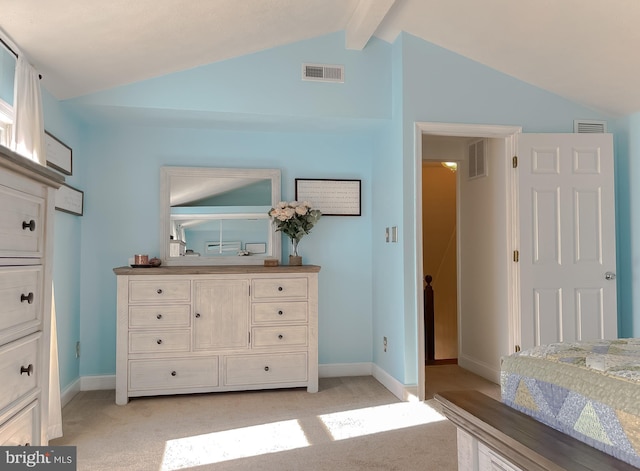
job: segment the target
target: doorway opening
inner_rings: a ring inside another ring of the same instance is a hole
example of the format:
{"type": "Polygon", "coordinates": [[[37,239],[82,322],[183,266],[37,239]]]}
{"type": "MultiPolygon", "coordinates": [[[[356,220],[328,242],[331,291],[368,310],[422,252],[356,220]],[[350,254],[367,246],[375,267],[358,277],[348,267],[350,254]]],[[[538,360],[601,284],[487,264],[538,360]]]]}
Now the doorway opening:
{"type": "MultiPolygon", "coordinates": [[[[415,165],[416,213],[415,217],[416,243],[416,280],[419,297],[417,301],[418,353],[418,396],[422,401],[425,396],[425,367],[427,357],[423,292],[425,271],[424,272],[423,223],[423,160],[425,153],[424,138],[464,138],[457,141],[467,142],[473,139],[491,138],[496,144],[494,151],[498,155],[496,168],[497,172],[492,175],[500,188],[502,207],[495,211],[500,213],[501,225],[500,229],[503,240],[498,250],[506,255],[513,245],[515,235],[512,223],[514,209],[512,199],[513,183],[508,165],[516,145],[516,135],[521,132],[521,127],[436,123],[416,123],[415,134],[415,165]]],[[[487,344],[494,348],[501,348],[506,343],[512,343],[516,330],[512,294],[507,294],[504,302],[509,303],[507,319],[494,319],[486,325],[482,325],[482,331],[465,334],[464,329],[469,327],[465,322],[461,293],[462,289],[470,288],[461,283],[460,254],[460,240],[456,244],[456,275],[458,288],[456,294],[457,316],[457,363],[472,372],[495,382],[496,366],[470,353],[487,344]],[[495,338],[487,337],[486,333],[501,337],[497,344],[495,338]],[[491,324],[504,326],[500,329],[493,329],[491,324]]],[[[503,277],[509,280],[515,280],[513,270],[506,263],[500,267],[503,277]]],[[[456,216],[456,231],[465,231],[460,225],[460,210],[456,216]]],[[[472,330],[484,320],[471,319],[470,325],[472,330]]],[[[460,185],[456,190],[458,205],[460,200],[460,185]]],[[[486,251],[482,246],[475,251],[481,253],[486,251]]],[[[437,161],[452,159],[437,157],[437,161]]],[[[515,292],[516,286],[511,286],[510,291],[515,292]]],[[[458,233],[456,239],[460,238],[462,234],[458,233]]]]}

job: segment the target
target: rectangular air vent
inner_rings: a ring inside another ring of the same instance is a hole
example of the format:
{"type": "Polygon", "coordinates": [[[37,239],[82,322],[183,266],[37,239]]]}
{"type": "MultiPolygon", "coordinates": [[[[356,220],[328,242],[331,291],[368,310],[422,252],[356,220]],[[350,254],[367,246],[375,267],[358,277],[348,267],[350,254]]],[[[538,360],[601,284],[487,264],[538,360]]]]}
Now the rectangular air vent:
{"type": "Polygon", "coordinates": [[[607,125],[606,121],[582,120],[574,120],[574,133],[607,133],[607,125]]]}
{"type": "Polygon", "coordinates": [[[487,168],[485,155],[486,145],[486,140],[480,140],[469,144],[468,155],[469,159],[468,166],[468,178],[471,179],[487,176],[487,168]]]}
{"type": "Polygon", "coordinates": [[[336,65],[308,64],[302,64],[302,79],[309,81],[319,81],[344,83],[344,66],[336,65]]]}

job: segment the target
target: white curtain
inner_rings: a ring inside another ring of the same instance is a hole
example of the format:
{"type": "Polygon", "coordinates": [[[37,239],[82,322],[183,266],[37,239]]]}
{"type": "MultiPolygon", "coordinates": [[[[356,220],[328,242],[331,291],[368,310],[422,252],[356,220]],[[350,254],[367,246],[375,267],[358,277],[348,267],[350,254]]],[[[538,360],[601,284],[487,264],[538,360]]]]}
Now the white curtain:
{"type": "Polygon", "coordinates": [[[58,347],[57,346],[57,330],[56,319],[55,298],[54,291],[52,285],[51,324],[50,364],[49,389],[49,403],[48,426],[47,434],[49,440],[63,436],[62,427],[61,398],[59,376],[58,347]]]}
{"type": "Polygon", "coordinates": [[[41,164],[46,165],[44,138],[44,124],[39,74],[20,54],[17,60],[15,75],[14,96],[14,119],[12,139],[12,147],[16,152],[29,158],[41,164]]]}

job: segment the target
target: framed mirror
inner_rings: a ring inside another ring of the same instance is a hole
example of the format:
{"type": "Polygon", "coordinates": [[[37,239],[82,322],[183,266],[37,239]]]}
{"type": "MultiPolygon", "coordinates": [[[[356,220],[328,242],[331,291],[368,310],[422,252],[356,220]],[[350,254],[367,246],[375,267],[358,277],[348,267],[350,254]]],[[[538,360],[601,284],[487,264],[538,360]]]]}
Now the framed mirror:
{"type": "Polygon", "coordinates": [[[161,221],[160,250],[163,265],[262,265],[265,258],[281,259],[281,237],[268,215],[268,211],[280,201],[281,187],[281,177],[279,169],[248,169],[181,167],[161,167],[160,200],[161,221]]]}

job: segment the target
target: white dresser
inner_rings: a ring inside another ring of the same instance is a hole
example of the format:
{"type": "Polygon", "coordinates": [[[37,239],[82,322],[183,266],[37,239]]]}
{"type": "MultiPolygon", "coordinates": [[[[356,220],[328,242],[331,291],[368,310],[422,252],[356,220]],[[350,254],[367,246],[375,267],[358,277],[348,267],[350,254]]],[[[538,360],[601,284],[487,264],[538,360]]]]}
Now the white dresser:
{"type": "Polygon", "coordinates": [[[285,266],[273,267],[251,266],[201,266],[197,267],[116,268],[117,282],[117,336],[116,403],[122,405],[128,402],[129,397],[238,390],[304,387],[310,392],[318,391],[318,266],[285,266]]]}
{"type": "Polygon", "coordinates": [[[65,179],[52,171],[4,148],[0,148],[0,446],[47,445],[48,408],[52,286],[53,230],[55,191],[65,179]]]}

